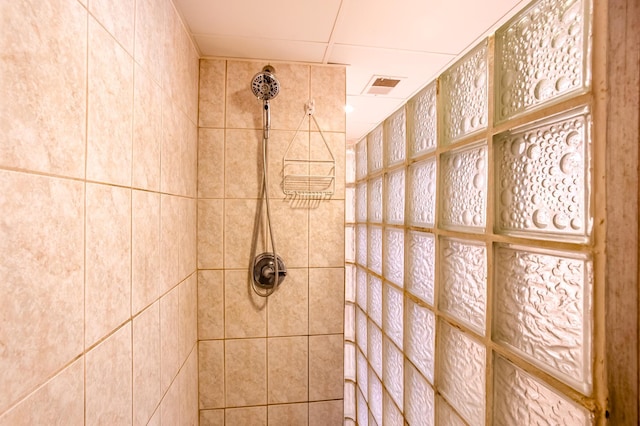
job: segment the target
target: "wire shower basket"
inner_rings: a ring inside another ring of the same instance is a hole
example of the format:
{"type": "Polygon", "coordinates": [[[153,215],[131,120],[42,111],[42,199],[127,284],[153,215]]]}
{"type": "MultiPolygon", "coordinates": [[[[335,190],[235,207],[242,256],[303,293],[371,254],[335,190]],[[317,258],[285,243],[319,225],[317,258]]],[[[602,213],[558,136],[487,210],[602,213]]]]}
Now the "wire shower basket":
{"type": "Polygon", "coordinates": [[[314,116],[314,101],[310,100],[305,106],[305,112],[295,133],[285,152],[283,159],[283,180],[282,187],[285,194],[294,198],[309,200],[320,200],[329,198],[335,193],[335,159],[323,132],[314,116]],[[326,150],[330,156],[322,156],[311,148],[307,159],[297,158],[292,158],[291,149],[294,143],[306,116],[311,118],[319,132],[326,150]]]}

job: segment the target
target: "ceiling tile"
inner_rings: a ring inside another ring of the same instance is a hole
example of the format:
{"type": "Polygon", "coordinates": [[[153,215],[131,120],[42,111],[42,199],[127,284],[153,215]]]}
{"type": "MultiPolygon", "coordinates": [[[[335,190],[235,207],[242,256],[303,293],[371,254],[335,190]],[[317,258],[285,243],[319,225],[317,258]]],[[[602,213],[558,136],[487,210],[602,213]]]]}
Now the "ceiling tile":
{"type": "Polygon", "coordinates": [[[484,0],[480,1],[458,0],[437,1],[433,0],[406,0],[395,2],[384,0],[344,0],[341,11],[342,17],[335,31],[334,38],[335,43],[386,48],[458,54],[516,6],[521,0],[484,0]]]}
{"type": "Polygon", "coordinates": [[[347,96],[347,104],[353,106],[353,111],[347,115],[347,130],[346,139],[351,141],[360,139],[405,103],[404,99],[384,97],[362,96],[347,96]]]}
{"type": "Polygon", "coordinates": [[[331,34],[340,5],[340,0],[307,1],[291,0],[272,0],[268,1],[258,0],[227,1],[219,0],[174,0],[180,10],[193,34],[205,34],[221,36],[236,36],[321,42],[328,42],[331,34]]]}
{"type": "Polygon", "coordinates": [[[304,42],[280,40],[276,42],[267,39],[257,38],[209,36],[195,36],[195,40],[204,56],[211,56],[235,58],[258,59],[300,62],[321,62],[327,45],[323,43],[304,42]]]}
{"type": "Polygon", "coordinates": [[[455,56],[450,55],[387,49],[379,49],[354,46],[334,45],[328,62],[347,64],[347,95],[361,95],[363,91],[374,75],[389,77],[398,77],[402,80],[387,96],[398,98],[407,98],[438,75],[448,63],[452,62],[455,56]]]}

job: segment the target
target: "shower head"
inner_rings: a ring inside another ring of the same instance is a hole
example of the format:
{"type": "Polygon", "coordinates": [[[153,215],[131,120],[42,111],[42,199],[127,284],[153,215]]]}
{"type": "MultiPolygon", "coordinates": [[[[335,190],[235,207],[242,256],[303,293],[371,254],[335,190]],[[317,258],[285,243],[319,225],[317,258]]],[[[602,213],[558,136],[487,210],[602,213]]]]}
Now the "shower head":
{"type": "Polygon", "coordinates": [[[274,68],[268,65],[263,68],[263,70],[255,75],[252,80],[251,85],[252,92],[259,100],[268,101],[274,98],[278,95],[280,89],[280,85],[274,74],[274,68]]]}

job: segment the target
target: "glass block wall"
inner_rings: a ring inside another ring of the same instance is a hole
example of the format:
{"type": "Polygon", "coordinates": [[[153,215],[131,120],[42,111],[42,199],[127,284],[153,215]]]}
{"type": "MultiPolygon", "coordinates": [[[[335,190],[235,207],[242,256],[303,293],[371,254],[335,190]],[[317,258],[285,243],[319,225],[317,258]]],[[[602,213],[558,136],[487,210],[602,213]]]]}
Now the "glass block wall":
{"type": "Polygon", "coordinates": [[[348,148],[346,229],[347,245],[345,332],[345,424],[372,425],[592,424],[603,420],[594,377],[594,279],[591,68],[590,63],[591,13],[589,0],[539,0],[532,3],[460,59],[357,144],[348,148]]]}

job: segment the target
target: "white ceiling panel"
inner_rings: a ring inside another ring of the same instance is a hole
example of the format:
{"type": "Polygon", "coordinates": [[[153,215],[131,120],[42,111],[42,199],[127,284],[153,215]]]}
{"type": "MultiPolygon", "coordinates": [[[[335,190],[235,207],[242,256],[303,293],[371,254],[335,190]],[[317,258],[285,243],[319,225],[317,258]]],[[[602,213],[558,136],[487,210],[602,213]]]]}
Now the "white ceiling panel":
{"type": "Polygon", "coordinates": [[[226,0],[173,0],[186,20],[191,32],[195,34],[203,34],[267,38],[322,42],[328,42],[330,37],[340,5],[340,0],[307,1],[293,0],[275,0],[271,1],[255,0],[230,1],[226,0]]]}
{"type": "Polygon", "coordinates": [[[467,46],[519,3],[519,0],[446,0],[406,0],[398,2],[385,0],[345,0],[342,8],[343,18],[335,30],[334,39],[335,43],[443,53],[458,54],[467,46]]]}
{"type": "Polygon", "coordinates": [[[431,80],[449,63],[454,59],[455,55],[437,54],[402,50],[384,49],[378,49],[367,47],[339,45],[335,45],[332,50],[329,62],[348,64],[347,73],[347,95],[360,95],[365,87],[370,81],[374,75],[403,78],[388,96],[398,98],[407,98],[431,80]]]}
{"type": "Polygon", "coordinates": [[[347,104],[353,107],[353,111],[347,114],[347,140],[355,140],[359,139],[394,112],[405,103],[404,99],[391,98],[380,96],[375,97],[371,96],[347,96],[347,104]]]}
{"type": "Polygon", "coordinates": [[[236,58],[263,59],[270,60],[304,62],[321,62],[327,45],[323,43],[317,43],[286,40],[274,40],[259,38],[239,37],[207,36],[197,35],[195,40],[204,56],[212,56],[236,58]]]}

